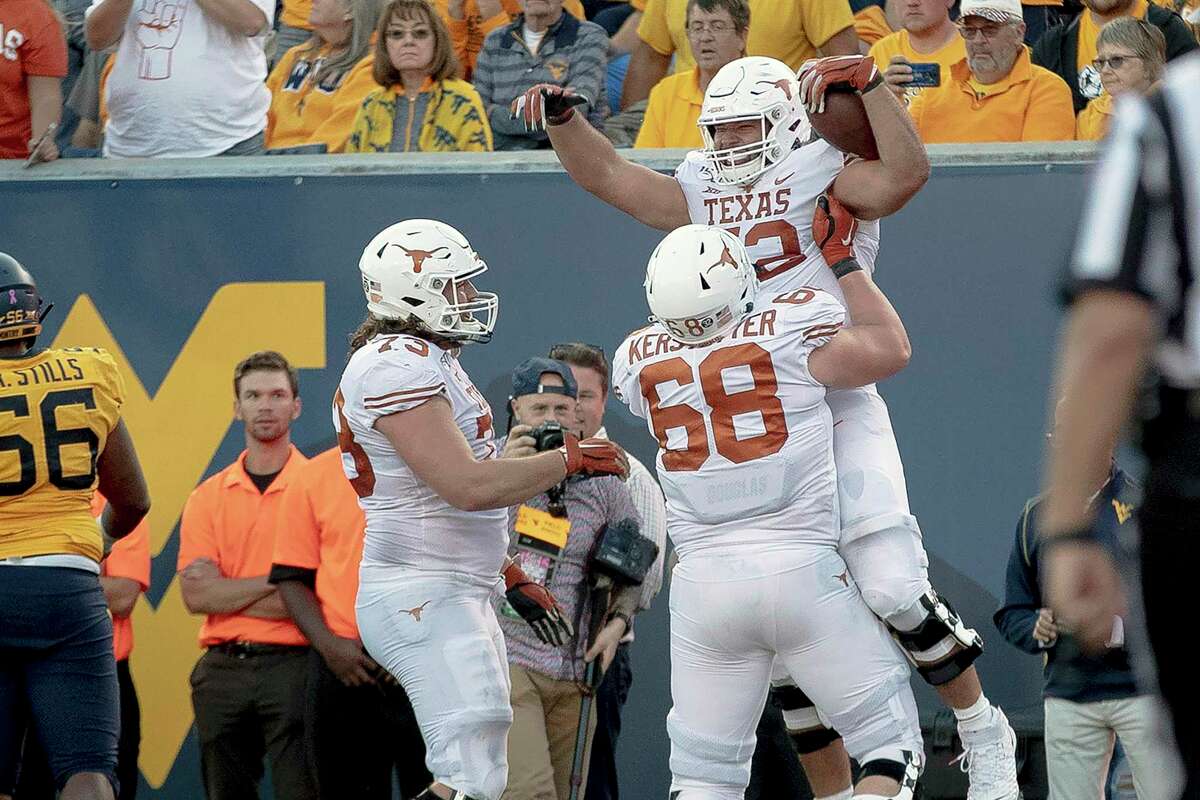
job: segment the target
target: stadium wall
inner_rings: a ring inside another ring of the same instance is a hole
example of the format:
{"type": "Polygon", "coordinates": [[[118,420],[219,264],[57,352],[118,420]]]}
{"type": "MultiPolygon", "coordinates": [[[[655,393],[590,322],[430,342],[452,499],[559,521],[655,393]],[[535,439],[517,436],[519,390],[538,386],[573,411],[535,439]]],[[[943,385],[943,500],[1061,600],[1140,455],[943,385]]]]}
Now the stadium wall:
{"type": "MultiPolygon", "coordinates": [[[[180,511],[192,487],[236,457],[242,446],[240,428],[231,426],[231,369],[254,349],[278,348],[300,368],[304,412],[294,428],[294,441],[310,456],[333,444],[328,404],[344,362],[347,335],[364,316],[356,263],[362,245],[383,226],[407,217],[434,217],[462,229],[492,267],[478,283],[502,297],[497,335],[491,344],[466,350],[463,360],[502,422],[510,367],[558,341],[576,339],[612,347],[646,319],[642,270],[659,235],[574,187],[549,153],[529,155],[384,156],[137,162],[62,162],[26,171],[0,162],[0,249],[18,257],[38,276],[44,296],[57,303],[45,341],[105,346],[117,356],[130,388],[125,413],[151,486],[152,589],[134,612],[137,643],[131,662],[143,710],[142,798],[201,797],[187,676],[196,660],[199,619],[186,614],[174,576],[180,511]]],[[[1011,709],[1040,708],[1040,663],[1007,647],[989,622],[1003,590],[1005,564],[1021,504],[1038,489],[1051,355],[1058,317],[1054,294],[1081,204],[1089,146],[1063,145],[1034,150],[1015,146],[931,148],[935,168],[929,185],[902,211],[885,222],[877,277],[907,323],[915,352],[909,369],[883,385],[904,457],[912,506],[922,523],[935,582],[989,642],[979,668],[992,698],[1011,709]]],[[[639,623],[633,657],[635,681],[625,715],[619,755],[622,782],[631,798],[665,797],[668,780],[664,719],[669,703],[666,590],[639,623]]],[[[652,440],[614,400],[609,406],[609,433],[648,464],[652,440]]],[[[643,158],[653,168],[671,170],[681,153],[662,152],[643,158]]],[[[932,693],[918,686],[923,708],[934,709],[932,693]]]]}

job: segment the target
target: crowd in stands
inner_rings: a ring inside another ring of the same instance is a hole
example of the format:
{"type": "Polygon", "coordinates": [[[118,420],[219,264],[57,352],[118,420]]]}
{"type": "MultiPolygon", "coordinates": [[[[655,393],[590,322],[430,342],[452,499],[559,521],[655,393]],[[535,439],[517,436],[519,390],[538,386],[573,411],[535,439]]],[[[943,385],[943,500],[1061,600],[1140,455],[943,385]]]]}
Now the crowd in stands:
{"type": "Polygon", "coordinates": [[[869,52],[929,143],[1097,139],[1104,136],[1114,97],[1154,87],[1167,62],[1198,47],[1200,0],[780,0],[279,0],[123,0],[1,0],[0,10],[0,157],[46,161],[65,156],[170,157],[303,153],[517,150],[549,147],[545,132],[528,133],[509,114],[510,103],[532,84],[549,83],[570,87],[587,99],[586,117],[619,147],[695,147],[701,144],[695,125],[708,81],[724,64],[744,55],[770,55],[796,68],[812,57],[869,52]]]}

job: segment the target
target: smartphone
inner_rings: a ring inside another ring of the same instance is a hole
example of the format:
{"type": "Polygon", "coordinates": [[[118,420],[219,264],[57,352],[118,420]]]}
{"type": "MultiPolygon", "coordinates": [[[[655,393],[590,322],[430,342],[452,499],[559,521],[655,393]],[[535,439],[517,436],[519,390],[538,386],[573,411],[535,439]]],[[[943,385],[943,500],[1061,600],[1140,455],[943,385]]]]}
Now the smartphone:
{"type": "Polygon", "coordinates": [[[907,86],[915,88],[921,88],[936,87],[940,85],[940,64],[936,63],[911,63],[910,66],[912,70],[912,80],[907,86]]]}

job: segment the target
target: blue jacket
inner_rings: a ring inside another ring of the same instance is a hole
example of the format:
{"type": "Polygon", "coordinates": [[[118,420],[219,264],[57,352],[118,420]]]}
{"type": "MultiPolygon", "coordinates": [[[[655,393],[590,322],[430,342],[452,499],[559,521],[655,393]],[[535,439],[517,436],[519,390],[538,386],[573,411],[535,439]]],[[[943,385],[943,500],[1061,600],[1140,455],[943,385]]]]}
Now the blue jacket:
{"type": "MultiPolygon", "coordinates": [[[[1111,649],[1101,656],[1084,655],[1071,635],[1060,632],[1057,640],[1047,649],[1032,636],[1039,609],[1045,606],[1041,593],[1041,578],[1039,574],[1040,540],[1038,533],[1038,517],[1043,497],[1039,496],[1027,502],[1017,526],[1015,542],[1008,564],[1004,604],[993,616],[994,623],[1006,640],[1023,651],[1044,656],[1045,696],[1080,702],[1091,702],[1131,697],[1138,692],[1124,647],[1111,649]]],[[[1121,470],[1115,466],[1110,478],[1095,500],[1097,519],[1094,530],[1102,543],[1119,559],[1122,549],[1119,538],[1131,534],[1136,521],[1133,513],[1139,501],[1139,487],[1121,470]]]]}

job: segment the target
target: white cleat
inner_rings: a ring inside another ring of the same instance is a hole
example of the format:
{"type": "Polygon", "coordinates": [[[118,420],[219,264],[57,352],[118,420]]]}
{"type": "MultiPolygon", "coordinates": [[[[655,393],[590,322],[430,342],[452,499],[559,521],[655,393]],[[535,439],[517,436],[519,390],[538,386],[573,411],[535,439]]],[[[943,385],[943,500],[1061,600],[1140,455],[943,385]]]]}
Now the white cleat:
{"type": "Polygon", "coordinates": [[[964,734],[960,731],[960,737],[963,741],[964,751],[955,761],[960,762],[960,770],[969,775],[969,786],[967,800],[1018,800],[1021,796],[1017,781],[1015,755],[1016,735],[1002,711],[994,707],[994,724],[989,728],[981,731],[964,734]]]}

